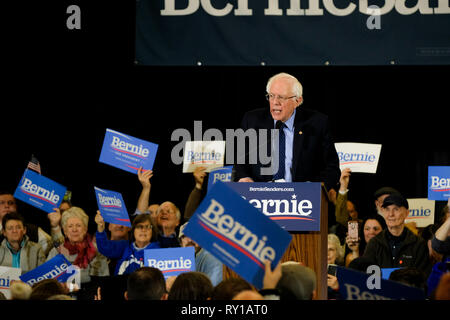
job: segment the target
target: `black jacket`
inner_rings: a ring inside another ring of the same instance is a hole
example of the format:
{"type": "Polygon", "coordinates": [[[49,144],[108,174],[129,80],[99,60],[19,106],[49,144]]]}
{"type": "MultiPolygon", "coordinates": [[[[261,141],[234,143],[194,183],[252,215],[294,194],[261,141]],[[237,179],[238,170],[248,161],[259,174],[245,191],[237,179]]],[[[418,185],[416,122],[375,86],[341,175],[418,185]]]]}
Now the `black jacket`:
{"type": "Polygon", "coordinates": [[[369,241],[367,245],[363,256],[369,259],[382,268],[391,268],[414,267],[424,272],[428,276],[431,270],[431,263],[429,257],[429,251],[425,240],[417,236],[405,227],[401,236],[403,239],[397,247],[397,255],[393,258],[388,229],[385,229],[369,241]]]}
{"type": "MultiPolygon", "coordinates": [[[[339,159],[334,144],[331,134],[327,115],[315,111],[307,109],[300,106],[296,110],[296,114],[294,120],[294,134],[292,168],[292,181],[297,182],[309,181],[316,182],[324,182],[328,189],[337,185],[340,177],[339,159]]],[[[261,175],[261,167],[270,167],[270,164],[262,164],[258,155],[257,164],[250,164],[248,157],[249,150],[257,151],[257,146],[253,145],[249,146],[247,144],[246,153],[247,157],[244,164],[236,164],[233,169],[233,180],[237,181],[241,178],[246,177],[250,177],[256,182],[266,182],[272,180],[272,175],[261,175]]],[[[274,129],[274,122],[268,107],[247,112],[244,116],[240,127],[245,131],[251,128],[255,129],[258,134],[259,129],[274,129]]],[[[267,155],[271,155],[271,137],[270,130],[268,130],[268,134],[265,141],[257,141],[261,144],[267,145],[268,150],[267,155]]],[[[266,137],[258,135],[258,140],[266,137]]]]}

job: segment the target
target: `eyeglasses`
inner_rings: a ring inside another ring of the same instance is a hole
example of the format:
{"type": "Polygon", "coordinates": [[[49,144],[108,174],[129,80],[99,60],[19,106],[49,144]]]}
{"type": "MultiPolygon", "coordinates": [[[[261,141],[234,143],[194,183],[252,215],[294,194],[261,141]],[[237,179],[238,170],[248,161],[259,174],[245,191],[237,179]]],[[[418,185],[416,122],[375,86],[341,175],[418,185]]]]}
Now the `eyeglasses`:
{"type": "Polygon", "coordinates": [[[141,230],[148,230],[152,229],[152,226],[150,225],[138,225],[137,224],[136,229],[141,230]]]}
{"type": "Polygon", "coordinates": [[[265,96],[268,101],[272,101],[276,99],[277,99],[281,102],[284,102],[288,100],[289,99],[296,97],[296,95],[295,95],[288,97],[284,97],[279,95],[275,95],[270,93],[267,93],[265,96]]]}

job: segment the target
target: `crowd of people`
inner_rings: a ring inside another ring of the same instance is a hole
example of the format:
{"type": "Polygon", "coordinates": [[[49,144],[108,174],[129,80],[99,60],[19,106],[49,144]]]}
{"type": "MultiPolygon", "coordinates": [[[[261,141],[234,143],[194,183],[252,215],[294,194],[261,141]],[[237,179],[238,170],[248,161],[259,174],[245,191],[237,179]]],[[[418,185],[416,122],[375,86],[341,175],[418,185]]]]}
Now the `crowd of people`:
{"type": "MultiPolygon", "coordinates": [[[[261,299],[290,300],[308,300],[316,298],[317,274],[302,261],[281,262],[273,271],[267,261],[263,288],[259,290],[241,278],[223,278],[223,263],[183,233],[183,229],[203,198],[207,173],[201,166],[193,172],[194,186],[187,200],[183,213],[174,203],[167,201],[160,204],[150,204],[152,170],[139,170],[137,176],[142,188],[132,220],[132,228],[105,222],[99,210],[95,215],[96,233],[91,235],[88,231],[89,215],[81,208],[65,200],[47,216],[51,232],[45,232],[43,227],[27,223],[20,211],[16,200],[11,192],[0,192],[1,243],[0,248],[0,266],[20,268],[22,275],[60,254],[80,270],[80,286],[75,288],[54,279],[46,279],[31,286],[21,281],[13,281],[10,286],[11,299],[26,300],[62,299],[67,300],[119,299],[134,300],[257,300],[261,299]],[[195,247],[195,271],[183,273],[175,277],[165,278],[159,269],[144,266],[144,251],[156,248],[185,247],[195,247]]],[[[329,194],[331,213],[335,215],[336,224],[329,225],[328,246],[328,263],[329,267],[340,266],[365,272],[370,265],[376,265],[382,268],[399,268],[392,272],[389,279],[421,289],[427,299],[450,299],[450,218],[449,203],[442,211],[436,213],[435,223],[425,228],[418,228],[413,224],[404,223],[408,214],[408,202],[399,191],[387,186],[374,192],[374,212],[361,219],[355,206],[349,199],[350,169],[344,169],[341,174],[338,190],[330,189],[329,194]],[[357,224],[358,236],[354,238],[348,229],[349,222],[357,224]]],[[[328,299],[340,299],[339,286],[339,274],[328,272],[328,299]]]]}

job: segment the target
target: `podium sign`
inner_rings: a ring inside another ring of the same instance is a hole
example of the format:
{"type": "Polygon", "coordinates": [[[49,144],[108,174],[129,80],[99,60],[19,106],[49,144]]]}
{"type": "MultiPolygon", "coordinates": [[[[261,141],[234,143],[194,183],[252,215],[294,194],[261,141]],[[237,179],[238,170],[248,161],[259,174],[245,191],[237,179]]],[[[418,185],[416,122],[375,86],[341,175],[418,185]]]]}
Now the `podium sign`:
{"type": "Polygon", "coordinates": [[[251,204],[287,231],[320,231],[320,209],[321,203],[320,199],[321,193],[321,183],[265,183],[261,182],[255,183],[247,183],[231,182],[226,184],[238,193],[251,204]]]}
{"type": "MultiPolygon", "coordinates": [[[[249,193],[250,187],[257,188],[262,188],[269,193],[288,192],[284,195],[286,200],[292,200],[293,193],[297,199],[297,209],[299,203],[305,199],[311,202],[311,209],[308,210],[309,205],[305,201],[301,207],[303,210],[304,214],[311,210],[311,214],[302,216],[317,220],[317,225],[308,220],[296,220],[301,223],[301,232],[298,228],[296,231],[290,230],[292,239],[281,260],[282,262],[289,261],[295,261],[300,262],[314,270],[317,277],[317,284],[316,289],[317,295],[316,299],[327,300],[327,246],[328,224],[328,198],[325,189],[321,183],[299,182],[295,183],[227,183],[233,190],[239,191],[235,188],[247,188],[249,193]],[[271,189],[275,191],[268,191],[272,188],[281,188],[284,190],[271,189]],[[290,188],[294,188],[293,192],[290,188]]],[[[226,266],[224,266],[224,279],[238,276],[226,266]]],[[[279,223],[286,222],[282,219],[272,221],[279,223]]],[[[271,203],[270,198],[266,198],[267,206],[271,203]]],[[[243,196],[251,200],[248,196],[241,194],[243,196]]],[[[281,198],[276,198],[273,196],[272,200],[281,198]]],[[[260,198],[261,204],[263,199],[260,198]]],[[[260,190],[250,191],[255,192],[260,190]]]]}

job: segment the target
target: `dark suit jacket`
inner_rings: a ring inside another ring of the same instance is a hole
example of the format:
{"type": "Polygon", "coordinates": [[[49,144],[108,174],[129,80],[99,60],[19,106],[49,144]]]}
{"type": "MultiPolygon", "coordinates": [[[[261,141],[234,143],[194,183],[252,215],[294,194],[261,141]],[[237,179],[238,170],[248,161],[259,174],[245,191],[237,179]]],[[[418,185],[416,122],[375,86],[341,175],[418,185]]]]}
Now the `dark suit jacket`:
{"type": "MultiPolygon", "coordinates": [[[[292,178],[294,182],[302,182],[306,181],[319,182],[324,182],[327,189],[336,186],[340,177],[339,161],[330,130],[327,116],[319,112],[307,109],[300,106],[297,107],[294,122],[294,134],[292,168],[292,178]]],[[[248,153],[249,147],[255,150],[256,146],[248,146],[247,144],[245,164],[236,164],[233,168],[233,181],[237,181],[241,178],[246,177],[250,177],[256,182],[267,182],[273,179],[272,175],[261,175],[261,167],[270,167],[271,164],[262,164],[259,156],[256,164],[249,164],[248,153]]],[[[273,129],[275,124],[268,108],[264,108],[247,112],[244,116],[240,127],[245,131],[250,128],[257,129],[273,129]]],[[[271,149],[270,130],[266,142],[269,150],[271,149]]],[[[265,143],[259,140],[265,137],[258,137],[258,143],[265,143]]]]}

